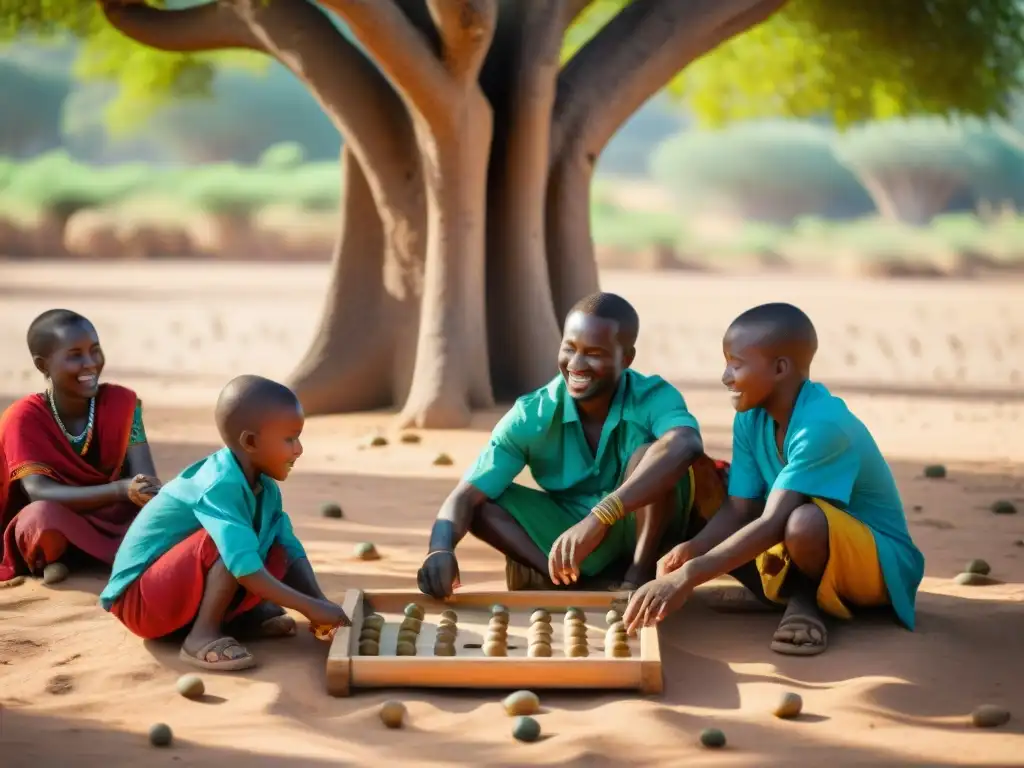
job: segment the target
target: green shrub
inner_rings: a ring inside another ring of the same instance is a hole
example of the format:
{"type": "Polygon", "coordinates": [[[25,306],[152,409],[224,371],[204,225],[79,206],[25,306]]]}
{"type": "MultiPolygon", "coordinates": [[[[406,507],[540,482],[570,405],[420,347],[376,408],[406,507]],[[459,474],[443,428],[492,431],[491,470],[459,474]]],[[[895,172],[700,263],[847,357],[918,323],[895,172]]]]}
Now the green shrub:
{"type": "Polygon", "coordinates": [[[66,217],[83,208],[114,205],[144,191],[152,181],[152,170],[144,164],[121,165],[102,168],[91,168],[77,164],[63,151],[54,151],[40,156],[19,166],[14,170],[1,194],[17,201],[19,205],[60,217],[66,217]]]}
{"type": "Polygon", "coordinates": [[[268,147],[261,155],[258,162],[260,167],[270,170],[291,170],[300,166],[306,161],[306,153],[304,147],[296,142],[281,142],[268,147]]]}
{"type": "Polygon", "coordinates": [[[832,150],[832,131],[815,125],[767,121],[738,124],[720,131],[692,131],[681,134],[661,144],[652,156],[651,174],[669,189],[686,209],[696,212],[719,210],[750,219],[786,224],[801,215],[854,215],[870,210],[870,202],[856,178],[836,160],[832,150]]]}

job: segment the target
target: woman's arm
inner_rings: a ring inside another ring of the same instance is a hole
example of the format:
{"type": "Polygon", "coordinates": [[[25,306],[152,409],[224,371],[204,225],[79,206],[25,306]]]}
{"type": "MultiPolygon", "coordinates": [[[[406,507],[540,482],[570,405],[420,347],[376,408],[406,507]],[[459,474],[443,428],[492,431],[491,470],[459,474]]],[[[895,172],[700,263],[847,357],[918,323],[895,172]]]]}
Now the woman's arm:
{"type": "Polygon", "coordinates": [[[127,477],[133,477],[136,475],[142,475],[157,480],[157,473],[150,448],[148,443],[138,443],[140,444],[130,445],[127,451],[126,459],[127,477]]]}
{"type": "Polygon", "coordinates": [[[43,475],[31,475],[20,480],[23,489],[30,502],[41,501],[51,501],[60,503],[74,510],[85,511],[95,509],[114,503],[128,500],[128,491],[132,480],[121,480],[97,486],[78,487],[65,485],[43,475]]]}

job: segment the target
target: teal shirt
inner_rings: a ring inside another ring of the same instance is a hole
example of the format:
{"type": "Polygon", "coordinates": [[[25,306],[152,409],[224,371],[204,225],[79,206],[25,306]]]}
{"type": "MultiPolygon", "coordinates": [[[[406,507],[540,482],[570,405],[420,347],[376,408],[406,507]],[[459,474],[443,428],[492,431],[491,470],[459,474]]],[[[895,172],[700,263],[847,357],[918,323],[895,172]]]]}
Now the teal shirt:
{"type": "Polygon", "coordinates": [[[698,422],[688,410],[684,398],[678,390],[659,376],[645,376],[628,368],[622,375],[602,431],[596,455],[588,445],[574,400],[569,395],[563,378],[560,374],[542,388],[519,398],[495,427],[488,445],[463,478],[491,499],[496,499],[509,487],[524,468],[528,466],[536,484],[563,504],[587,514],[592,507],[621,483],[626,465],[633,454],[641,445],[652,442],[674,428],[689,427],[699,432],[698,422]]]}
{"type": "Polygon", "coordinates": [[[729,494],[738,498],[765,499],[772,490],[787,490],[830,501],[872,530],[884,579],[895,614],[906,627],[914,629],[916,593],[924,575],[924,557],[911,539],[901,499],[892,473],[868,429],[847,407],[843,400],[832,395],[823,384],[807,381],[802,388],[794,408],[783,446],[784,462],[779,457],[774,431],[774,421],[762,408],[735,415],[733,457],[730,473],[729,494]]]}
{"type": "Polygon", "coordinates": [[[100,596],[101,605],[108,611],[124,591],[153,563],[177,544],[203,527],[208,532],[228,569],[237,579],[260,571],[272,545],[280,542],[290,561],[306,557],[305,550],[294,534],[290,519],[283,510],[280,490],[276,482],[263,475],[260,479],[262,490],[257,497],[249,486],[237,461],[226,447],[191,465],[161,488],[160,492],[142,508],[130,526],[116,554],[110,579],[100,596]]]}

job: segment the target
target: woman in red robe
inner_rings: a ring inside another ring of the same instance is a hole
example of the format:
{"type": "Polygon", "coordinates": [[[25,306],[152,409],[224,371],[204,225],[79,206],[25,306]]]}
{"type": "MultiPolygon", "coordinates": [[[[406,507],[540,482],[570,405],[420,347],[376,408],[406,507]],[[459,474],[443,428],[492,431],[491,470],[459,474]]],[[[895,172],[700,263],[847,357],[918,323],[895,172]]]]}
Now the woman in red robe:
{"type": "Polygon", "coordinates": [[[98,384],[105,361],[95,328],[86,318],[67,310],[49,310],[33,322],[28,333],[29,348],[36,366],[48,379],[47,391],[23,397],[0,415],[0,454],[6,467],[0,489],[0,528],[3,532],[0,583],[23,573],[39,574],[51,565],[50,581],[55,581],[67,574],[67,562],[83,554],[109,566],[126,531],[139,510],[160,488],[143,427],[141,404],[133,390],[111,384],[98,384]]]}

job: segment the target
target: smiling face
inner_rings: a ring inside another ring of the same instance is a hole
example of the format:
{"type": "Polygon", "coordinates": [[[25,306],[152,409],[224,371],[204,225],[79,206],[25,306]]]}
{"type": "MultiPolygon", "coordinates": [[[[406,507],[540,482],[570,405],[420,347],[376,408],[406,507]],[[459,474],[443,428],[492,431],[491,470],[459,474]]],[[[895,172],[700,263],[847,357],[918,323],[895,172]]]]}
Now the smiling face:
{"type": "Polygon", "coordinates": [[[623,349],[618,337],[618,324],[614,321],[581,312],[573,312],[567,317],[558,359],[559,370],[566,382],[568,393],[575,401],[586,401],[615,391],[621,372],[631,364],[634,354],[634,349],[623,349]]]}
{"type": "Polygon", "coordinates": [[[49,377],[56,394],[65,398],[87,399],[96,396],[101,375],[105,364],[105,358],[95,328],[87,320],[67,324],[55,330],[55,337],[52,350],[48,356],[34,358],[35,365],[43,374],[49,377]]]}
{"type": "Polygon", "coordinates": [[[736,411],[743,412],[763,406],[772,395],[778,382],[786,373],[789,367],[789,361],[772,354],[762,346],[757,346],[757,337],[744,327],[731,327],[723,339],[723,350],[726,366],[721,380],[730,392],[732,403],[736,411]]]}
{"type": "Polygon", "coordinates": [[[300,406],[296,405],[291,408],[276,406],[272,413],[267,414],[257,432],[244,432],[240,440],[242,448],[248,455],[252,466],[258,471],[278,481],[286,480],[303,450],[300,438],[304,425],[304,415],[300,406]]]}

